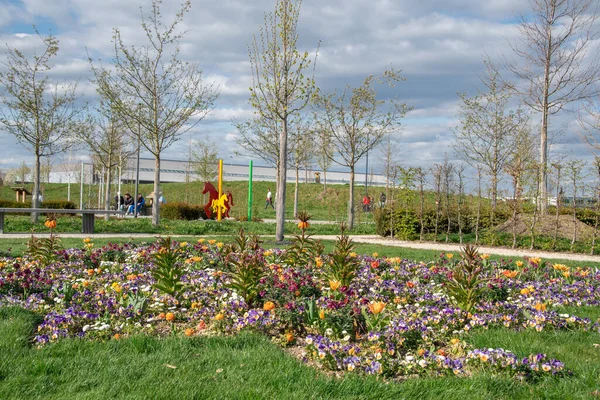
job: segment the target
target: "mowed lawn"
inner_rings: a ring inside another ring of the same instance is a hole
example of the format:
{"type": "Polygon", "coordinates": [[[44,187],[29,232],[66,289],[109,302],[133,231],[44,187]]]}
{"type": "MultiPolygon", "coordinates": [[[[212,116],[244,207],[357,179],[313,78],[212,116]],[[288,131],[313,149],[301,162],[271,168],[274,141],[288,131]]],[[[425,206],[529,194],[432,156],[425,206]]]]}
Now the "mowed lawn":
{"type": "MultiPolygon", "coordinates": [[[[544,378],[534,382],[526,382],[507,377],[482,374],[470,377],[412,378],[402,381],[387,381],[350,374],[341,378],[323,373],[301,362],[259,335],[247,334],[231,337],[175,337],[155,338],[139,336],[102,343],[71,339],[39,349],[31,347],[30,343],[39,317],[23,309],[1,308],[0,314],[0,398],[5,399],[310,399],[480,399],[553,398],[557,399],[594,398],[600,389],[600,350],[597,346],[598,334],[578,332],[513,332],[501,330],[473,333],[468,340],[479,346],[509,346],[519,355],[542,352],[565,361],[573,376],[565,378],[544,378]]],[[[600,316],[598,308],[581,309],[583,315],[600,316]]]]}

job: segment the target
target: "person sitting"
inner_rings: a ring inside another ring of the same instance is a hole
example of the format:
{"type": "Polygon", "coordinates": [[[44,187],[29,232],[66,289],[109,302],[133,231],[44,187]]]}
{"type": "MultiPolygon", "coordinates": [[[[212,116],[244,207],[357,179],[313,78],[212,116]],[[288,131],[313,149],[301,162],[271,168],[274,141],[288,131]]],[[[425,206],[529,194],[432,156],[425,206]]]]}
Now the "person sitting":
{"type": "Polygon", "coordinates": [[[129,193],[126,193],[125,196],[124,201],[125,199],[124,206],[125,211],[126,209],[126,214],[129,215],[133,214],[133,207],[134,203],[133,199],[129,193]]]}
{"type": "Polygon", "coordinates": [[[119,194],[121,193],[118,193],[114,198],[115,203],[114,205],[114,209],[119,211],[123,211],[125,202],[124,199],[124,197],[119,194]]]}
{"type": "MultiPolygon", "coordinates": [[[[137,195],[139,196],[138,197],[136,207],[136,214],[139,215],[141,210],[145,205],[145,200],[141,193],[137,195]]],[[[128,210],[128,214],[133,214],[134,212],[134,206],[135,205],[131,204],[128,210]]]]}

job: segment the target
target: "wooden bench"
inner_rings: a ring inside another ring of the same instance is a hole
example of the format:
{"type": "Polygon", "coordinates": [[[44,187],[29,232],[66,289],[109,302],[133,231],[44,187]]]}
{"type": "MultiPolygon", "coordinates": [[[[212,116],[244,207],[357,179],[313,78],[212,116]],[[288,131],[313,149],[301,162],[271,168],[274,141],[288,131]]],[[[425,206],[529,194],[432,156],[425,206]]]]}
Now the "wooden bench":
{"type": "Polygon", "coordinates": [[[125,211],[109,210],[85,210],[63,209],[53,209],[31,208],[0,208],[0,234],[4,234],[4,215],[8,213],[34,213],[46,214],[50,213],[55,214],[82,214],[82,233],[87,234],[94,234],[94,225],[95,215],[124,215],[125,211]]]}

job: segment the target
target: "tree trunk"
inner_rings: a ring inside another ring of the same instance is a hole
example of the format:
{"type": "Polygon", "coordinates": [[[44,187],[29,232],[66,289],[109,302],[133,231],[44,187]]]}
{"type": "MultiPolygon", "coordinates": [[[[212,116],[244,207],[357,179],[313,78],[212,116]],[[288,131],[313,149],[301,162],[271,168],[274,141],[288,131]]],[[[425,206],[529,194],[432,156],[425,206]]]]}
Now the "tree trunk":
{"type": "MultiPolygon", "coordinates": [[[[159,155],[155,155],[155,162],[154,181],[153,194],[152,217],[152,226],[160,226],[160,205],[158,199],[158,193],[160,193],[160,156],[158,152],[156,153],[159,155]]],[[[137,205],[137,198],[135,201],[137,205]]]]}
{"type": "MultiPolygon", "coordinates": [[[[109,152],[108,157],[108,165],[106,173],[106,179],[105,186],[106,184],[105,195],[105,210],[110,210],[111,194],[110,187],[111,181],[112,153],[109,152]]],[[[106,214],[104,218],[107,222],[110,218],[109,214],[106,214]]]]}
{"type": "Polygon", "coordinates": [[[299,166],[296,166],[296,179],[295,183],[294,200],[294,218],[298,218],[298,207],[299,187],[299,166]]]}
{"type": "Polygon", "coordinates": [[[355,212],[354,207],[354,187],[355,175],[354,166],[350,166],[350,177],[349,192],[348,215],[348,229],[353,229],[354,221],[354,216],[355,212]]]}
{"type": "Polygon", "coordinates": [[[326,173],[326,169],[323,170],[324,182],[324,186],[323,193],[326,194],[327,188],[327,182],[326,173]]]}
{"type": "Polygon", "coordinates": [[[279,168],[277,180],[276,205],[276,242],[282,242],[284,238],[285,224],[285,210],[286,188],[287,166],[287,136],[288,124],[287,117],[283,119],[282,130],[280,134],[279,159],[279,168]]]}
{"type": "MultiPolygon", "coordinates": [[[[36,151],[34,171],[34,186],[32,196],[32,207],[37,208],[41,205],[39,201],[40,185],[40,174],[41,168],[40,162],[41,156],[38,151],[36,151]]],[[[37,223],[38,221],[39,213],[35,212],[31,214],[31,223],[37,223]]],[[[22,180],[25,180],[24,176],[22,180]]]]}

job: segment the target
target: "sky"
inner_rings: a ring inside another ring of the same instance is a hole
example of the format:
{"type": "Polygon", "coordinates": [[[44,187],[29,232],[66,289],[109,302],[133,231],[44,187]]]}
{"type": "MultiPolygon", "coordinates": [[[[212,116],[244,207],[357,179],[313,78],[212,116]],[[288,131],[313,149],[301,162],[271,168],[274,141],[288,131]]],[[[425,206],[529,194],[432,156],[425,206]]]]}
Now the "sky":
{"type": "MultiPolygon", "coordinates": [[[[474,96],[481,87],[485,56],[498,63],[512,54],[510,44],[517,40],[516,15],[528,12],[529,2],[522,0],[303,0],[298,26],[299,49],[314,53],[319,45],[315,77],[318,86],[327,91],[343,89],[345,85],[358,86],[370,74],[379,74],[391,67],[400,70],[406,81],[381,92],[382,97],[395,96],[413,109],[403,118],[401,131],[395,136],[399,146],[398,159],[403,165],[428,167],[443,160],[446,155],[451,162],[457,159],[451,144],[453,140],[452,129],[458,125],[457,114],[460,104],[459,92],[474,96]]],[[[219,156],[228,161],[244,163],[249,159],[235,142],[237,132],[230,119],[244,120],[252,117],[253,111],[248,102],[251,72],[248,54],[248,45],[263,23],[264,13],[273,10],[276,0],[192,0],[191,10],[184,18],[185,35],[181,41],[182,58],[199,63],[205,82],[215,82],[220,92],[214,111],[164,153],[163,158],[183,159],[190,140],[209,140],[218,145],[219,156]]],[[[43,34],[51,31],[60,41],[60,49],[51,73],[53,78],[65,82],[79,81],[78,90],[85,100],[93,103],[95,96],[87,54],[106,63],[115,54],[111,41],[113,28],[118,28],[127,44],[142,45],[144,37],[140,24],[141,11],[150,11],[150,0],[0,0],[0,43],[27,53],[41,48],[39,40],[33,33],[32,24],[43,34]]],[[[576,113],[564,113],[551,118],[553,138],[550,157],[575,157],[591,161],[592,155],[580,140],[576,113]]],[[[11,136],[0,130],[0,169],[4,171],[25,161],[32,163],[32,155],[11,136]]],[[[169,21],[180,5],[179,1],[164,0],[162,9],[165,21],[169,21]]],[[[370,157],[374,173],[381,173],[381,154],[370,157]]],[[[81,150],[75,157],[86,157],[81,150]]],[[[364,160],[357,169],[364,169],[364,160]]]]}

